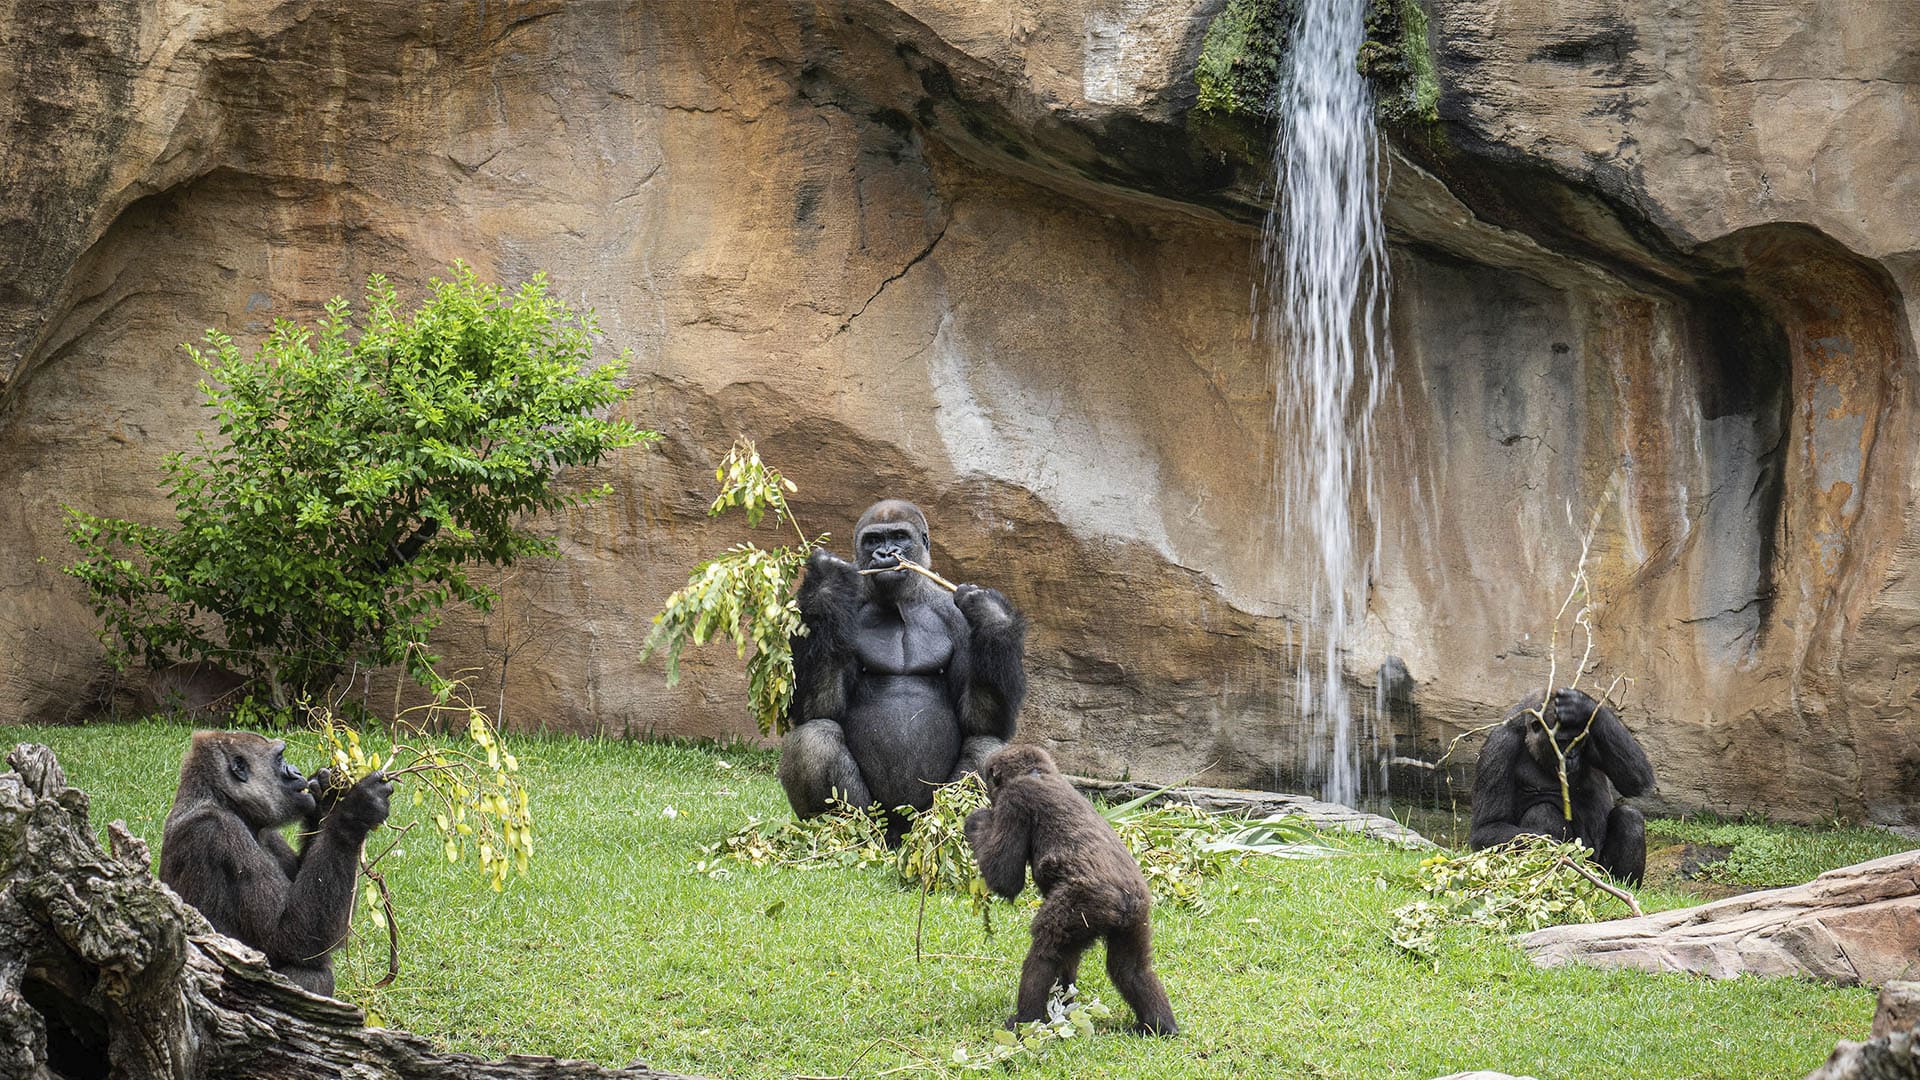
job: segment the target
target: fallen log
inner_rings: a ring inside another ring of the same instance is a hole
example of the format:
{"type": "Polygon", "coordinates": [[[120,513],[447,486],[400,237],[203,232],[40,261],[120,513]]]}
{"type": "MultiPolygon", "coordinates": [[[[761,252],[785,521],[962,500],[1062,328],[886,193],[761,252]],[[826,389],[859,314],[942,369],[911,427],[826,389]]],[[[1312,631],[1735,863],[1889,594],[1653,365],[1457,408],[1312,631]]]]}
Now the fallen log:
{"type": "Polygon", "coordinates": [[[560,1080],[678,1080],[677,1076],[638,1064],[621,1068],[530,1055],[491,1060],[445,1051],[419,1035],[365,1026],[364,1012],[341,1001],[308,993],[269,969],[262,954],[213,930],[203,917],[152,876],[148,848],[118,821],[109,826],[110,851],[102,850],[89,825],[87,795],[68,786],[53,753],[42,745],[20,744],[6,757],[12,771],[0,773],[0,1080],[162,1080],[324,1078],[364,1080],[513,1080],[538,1077],[560,1080]]]}

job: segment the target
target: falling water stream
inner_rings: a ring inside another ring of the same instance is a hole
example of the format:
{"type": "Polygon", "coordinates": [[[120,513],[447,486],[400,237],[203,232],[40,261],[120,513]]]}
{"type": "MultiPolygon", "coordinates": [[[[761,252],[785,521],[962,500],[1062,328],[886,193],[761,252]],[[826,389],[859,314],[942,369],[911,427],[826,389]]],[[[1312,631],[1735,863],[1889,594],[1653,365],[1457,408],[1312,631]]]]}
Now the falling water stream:
{"type": "Polygon", "coordinates": [[[1281,553],[1311,577],[1310,606],[1298,643],[1297,712],[1313,729],[1299,763],[1329,801],[1352,805],[1385,795],[1382,752],[1367,708],[1356,710],[1343,679],[1343,657],[1362,618],[1378,548],[1360,535],[1377,517],[1370,453],[1373,413],[1390,373],[1391,353],[1385,338],[1387,269],[1378,180],[1378,142],[1371,91],[1355,62],[1364,38],[1364,0],[1299,0],[1291,39],[1290,66],[1278,89],[1273,195],[1261,238],[1261,274],[1254,293],[1254,319],[1260,339],[1270,350],[1276,386],[1274,425],[1281,553]]]}

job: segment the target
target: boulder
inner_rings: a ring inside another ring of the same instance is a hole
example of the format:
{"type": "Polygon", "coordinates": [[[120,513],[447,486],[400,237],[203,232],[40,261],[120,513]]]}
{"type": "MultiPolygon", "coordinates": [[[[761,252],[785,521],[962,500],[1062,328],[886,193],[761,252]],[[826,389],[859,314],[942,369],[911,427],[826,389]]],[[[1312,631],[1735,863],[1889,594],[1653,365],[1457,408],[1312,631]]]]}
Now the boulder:
{"type": "Polygon", "coordinates": [[[1842,985],[1879,985],[1920,975],[1920,850],[1833,870],[1804,885],[1742,894],[1696,907],[1607,922],[1551,927],[1523,935],[1518,941],[1536,963],[1547,968],[1575,962],[1656,972],[1689,972],[1723,979],[1746,975],[1788,975],[1819,979],[1842,985]]]}
{"type": "Polygon", "coordinates": [[[1808,1076],[1805,1080],[1920,1080],[1920,983],[1898,982],[1886,985],[1881,993],[1870,1037],[1866,1042],[1840,1041],[1826,1063],[1808,1076]]]}

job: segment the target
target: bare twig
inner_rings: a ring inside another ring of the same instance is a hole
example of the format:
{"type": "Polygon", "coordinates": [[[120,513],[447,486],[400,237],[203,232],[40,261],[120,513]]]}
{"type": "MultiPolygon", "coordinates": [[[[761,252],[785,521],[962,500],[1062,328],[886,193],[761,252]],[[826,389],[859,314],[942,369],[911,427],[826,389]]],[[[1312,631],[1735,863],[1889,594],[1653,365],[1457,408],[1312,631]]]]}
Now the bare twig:
{"type": "Polygon", "coordinates": [[[892,566],[869,568],[857,572],[864,576],[888,572],[900,569],[910,570],[930,580],[949,592],[957,591],[957,586],[935,572],[909,560],[903,560],[892,566]]]}
{"type": "Polygon", "coordinates": [[[1596,886],[1625,903],[1634,917],[1643,916],[1644,912],[1636,900],[1630,893],[1607,882],[1583,865],[1570,859],[1562,858],[1560,864],[1575,870],[1596,886]]]}
{"type": "Polygon", "coordinates": [[[923,877],[918,904],[914,939],[915,949],[915,958],[917,963],[922,960],[922,933],[926,898],[931,886],[930,878],[923,877]]]}
{"type": "Polygon", "coordinates": [[[1017,965],[1022,962],[1004,957],[996,957],[974,954],[926,953],[924,958],[939,960],[961,960],[971,962],[986,962],[1004,965],[1017,965]]]}
{"type": "Polygon", "coordinates": [[[388,970],[383,978],[371,985],[370,989],[382,988],[391,984],[396,980],[399,971],[397,927],[391,895],[383,875],[363,859],[361,873],[372,882],[379,893],[389,940],[388,970]]]}

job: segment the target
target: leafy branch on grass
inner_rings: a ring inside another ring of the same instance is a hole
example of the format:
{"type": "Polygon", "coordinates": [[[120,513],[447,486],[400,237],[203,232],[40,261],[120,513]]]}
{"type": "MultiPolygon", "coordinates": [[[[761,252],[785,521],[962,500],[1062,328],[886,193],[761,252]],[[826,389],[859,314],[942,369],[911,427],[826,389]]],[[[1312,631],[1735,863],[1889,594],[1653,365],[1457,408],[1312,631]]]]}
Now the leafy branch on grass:
{"type": "MultiPolygon", "coordinates": [[[[730,835],[702,848],[703,857],[691,866],[693,872],[724,879],[731,861],[755,867],[808,870],[830,867],[867,868],[892,865],[902,883],[926,894],[941,893],[966,896],[988,930],[991,898],[964,835],[965,817],[989,803],[980,779],[971,775],[936,789],[933,804],[924,812],[901,807],[913,820],[897,851],[886,848],[884,824],[877,808],[853,809],[841,806],[810,819],[767,822],[754,818],[730,835]]],[[[1103,810],[1140,866],[1157,901],[1181,908],[1205,912],[1209,905],[1200,885],[1248,857],[1327,858],[1350,854],[1297,817],[1277,817],[1256,821],[1214,814],[1186,804],[1145,805],[1164,790],[1103,810]]]]}
{"type": "Polygon", "coordinates": [[[738,657],[746,660],[750,708],[761,733],[771,735],[783,732],[794,683],[791,637],[806,632],[795,597],[796,585],[811,550],[829,542],[827,533],[810,540],[793,515],[786,497],[798,488],[775,469],[764,465],[752,441],[741,437],[714,474],[721,490],[707,512],[713,518],[735,507],[744,511],[749,526],[757,527],[768,512],[795,532],[797,544],[763,549],[748,541],[696,566],[685,586],[667,598],[640,653],[641,661],[664,647],[667,685],[677,684],[681,651],[689,643],[699,646],[718,636],[734,641],[738,657]]]}
{"type": "Polygon", "coordinates": [[[1463,924],[1507,935],[1552,925],[1597,921],[1595,906],[1602,894],[1621,899],[1621,891],[1608,885],[1588,868],[1592,853],[1578,840],[1562,842],[1538,835],[1522,835],[1509,842],[1466,855],[1436,854],[1422,861],[1416,873],[1416,883],[1427,897],[1394,910],[1388,940],[1404,951],[1423,958],[1437,958],[1441,948],[1440,933],[1446,925],[1463,924]]]}

